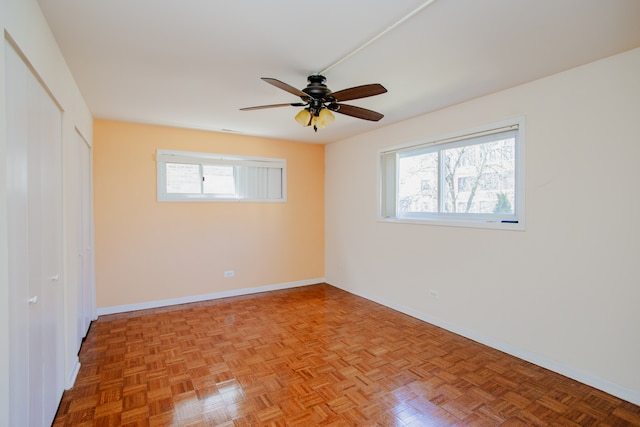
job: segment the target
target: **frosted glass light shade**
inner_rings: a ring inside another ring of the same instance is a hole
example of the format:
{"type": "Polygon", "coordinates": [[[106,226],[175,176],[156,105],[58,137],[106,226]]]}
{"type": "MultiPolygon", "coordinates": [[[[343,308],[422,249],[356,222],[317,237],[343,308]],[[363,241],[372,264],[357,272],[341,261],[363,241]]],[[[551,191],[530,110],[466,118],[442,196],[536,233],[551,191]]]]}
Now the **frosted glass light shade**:
{"type": "Polygon", "coordinates": [[[316,127],[321,129],[331,124],[335,119],[334,114],[333,116],[332,112],[325,108],[323,108],[319,113],[318,117],[314,117],[314,124],[316,127]]]}
{"type": "Polygon", "coordinates": [[[305,127],[310,125],[311,123],[311,114],[307,109],[303,109],[295,116],[295,120],[300,124],[305,127]]]}

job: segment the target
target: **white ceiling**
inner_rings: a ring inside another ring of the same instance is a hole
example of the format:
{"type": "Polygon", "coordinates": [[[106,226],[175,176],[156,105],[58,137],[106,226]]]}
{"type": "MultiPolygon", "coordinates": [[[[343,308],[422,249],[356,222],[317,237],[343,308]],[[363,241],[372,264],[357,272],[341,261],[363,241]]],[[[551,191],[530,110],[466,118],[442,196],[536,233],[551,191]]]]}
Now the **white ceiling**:
{"type": "Polygon", "coordinates": [[[319,2],[292,0],[38,0],[94,118],[232,132],[314,143],[328,143],[555,73],[640,46],[640,0],[348,0],[326,0],[319,2]],[[306,76],[327,69],[327,85],[334,91],[363,84],[380,83],[390,92],[374,97],[346,102],[383,113],[385,117],[377,123],[337,114],[334,124],[317,132],[300,126],[292,119],[300,108],[289,107],[241,112],[240,107],[295,102],[300,99],[260,80],[260,76],[275,78],[301,89],[306,86],[306,76]],[[426,3],[430,4],[343,62],[337,63],[426,3]]]}

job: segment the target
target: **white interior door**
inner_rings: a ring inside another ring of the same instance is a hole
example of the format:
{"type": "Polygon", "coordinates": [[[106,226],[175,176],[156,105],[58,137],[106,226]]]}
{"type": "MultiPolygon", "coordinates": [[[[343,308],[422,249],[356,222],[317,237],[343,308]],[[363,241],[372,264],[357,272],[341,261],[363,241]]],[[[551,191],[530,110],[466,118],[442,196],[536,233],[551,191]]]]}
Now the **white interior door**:
{"type": "Polygon", "coordinates": [[[11,301],[10,322],[10,423],[17,426],[43,426],[51,424],[63,391],[62,338],[61,327],[62,323],[63,293],[60,276],[62,267],[62,240],[61,129],[62,117],[60,109],[12,45],[5,40],[7,135],[9,200],[10,294],[11,301]]]}
{"type": "Polygon", "coordinates": [[[79,309],[79,344],[86,335],[93,319],[95,302],[93,280],[92,227],[92,199],[91,148],[81,136],[80,134],[76,134],[76,145],[79,152],[78,176],[80,185],[78,212],[80,220],[79,227],[80,270],[79,277],[80,288],[78,305],[79,309]]]}

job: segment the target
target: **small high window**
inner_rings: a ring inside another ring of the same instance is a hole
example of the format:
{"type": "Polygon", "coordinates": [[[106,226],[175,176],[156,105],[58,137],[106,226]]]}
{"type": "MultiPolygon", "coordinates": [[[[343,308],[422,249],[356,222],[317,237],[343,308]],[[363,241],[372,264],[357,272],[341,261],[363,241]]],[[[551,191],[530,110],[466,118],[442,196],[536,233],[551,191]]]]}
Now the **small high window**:
{"type": "Polygon", "coordinates": [[[469,226],[512,229],[524,229],[524,185],[523,122],[519,121],[497,127],[490,127],[479,130],[381,151],[380,186],[380,214],[382,220],[387,221],[469,226]]]}
{"type": "Polygon", "coordinates": [[[261,202],[276,201],[286,201],[286,161],[281,159],[223,155],[220,154],[157,150],[156,156],[157,166],[157,193],[158,201],[257,201],[261,202]]]}

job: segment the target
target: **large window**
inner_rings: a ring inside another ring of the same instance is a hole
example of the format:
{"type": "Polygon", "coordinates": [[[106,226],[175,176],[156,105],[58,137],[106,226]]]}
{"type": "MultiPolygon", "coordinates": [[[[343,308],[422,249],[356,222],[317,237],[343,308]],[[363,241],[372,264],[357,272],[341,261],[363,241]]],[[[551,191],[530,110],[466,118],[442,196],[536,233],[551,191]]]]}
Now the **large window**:
{"type": "Polygon", "coordinates": [[[158,191],[158,201],[286,201],[286,161],[281,159],[233,156],[216,154],[158,150],[156,154],[158,191]]]}
{"type": "Polygon", "coordinates": [[[519,121],[469,132],[463,134],[381,151],[380,210],[382,220],[401,222],[416,222],[436,224],[473,226],[512,229],[524,229],[524,183],[523,122],[519,121]]]}

